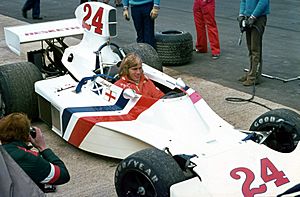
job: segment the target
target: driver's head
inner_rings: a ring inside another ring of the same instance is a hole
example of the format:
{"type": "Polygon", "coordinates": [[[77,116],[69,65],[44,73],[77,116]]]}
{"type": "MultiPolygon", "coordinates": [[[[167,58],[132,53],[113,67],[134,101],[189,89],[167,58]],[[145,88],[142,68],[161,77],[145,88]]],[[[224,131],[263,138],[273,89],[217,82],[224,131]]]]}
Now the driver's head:
{"type": "Polygon", "coordinates": [[[131,80],[137,83],[139,83],[141,77],[143,73],[142,65],[142,61],[140,57],[135,53],[128,53],[121,62],[120,67],[119,75],[122,77],[122,76],[126,76],[131,80]]]}
{"type": "Polygon", "coordinates": [[[19,140],[25,142],[29,141],[30,121],[26,114],[20,113],[12,113],[0,119],[0,141],[3,143],[7,143],[15,140],[19,140]]]}

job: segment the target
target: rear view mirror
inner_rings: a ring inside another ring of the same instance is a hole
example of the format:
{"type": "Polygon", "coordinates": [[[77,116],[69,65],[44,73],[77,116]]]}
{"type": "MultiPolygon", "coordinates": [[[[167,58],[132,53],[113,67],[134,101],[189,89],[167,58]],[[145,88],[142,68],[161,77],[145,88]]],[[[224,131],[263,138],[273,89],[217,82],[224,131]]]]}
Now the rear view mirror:
{"type": "Polygon", "coordinates": [[[138,97],[134,90],[129,88],[128,88],[124,90],[123,93],[123,97],[126,99],[132,99],[138,97]]]}
{"type": "Polygon", "coordinates": [[[184,89],[186,86],[185,82],[180,78],[177,78],[176,81],[176,86],[181,87],[179,88],[184,89]]]}

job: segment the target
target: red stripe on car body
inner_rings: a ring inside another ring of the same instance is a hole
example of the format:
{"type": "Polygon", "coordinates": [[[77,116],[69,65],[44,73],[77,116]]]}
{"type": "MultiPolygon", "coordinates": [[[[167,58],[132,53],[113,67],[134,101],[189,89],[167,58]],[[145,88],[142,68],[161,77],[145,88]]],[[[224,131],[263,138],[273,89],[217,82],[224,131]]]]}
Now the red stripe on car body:
{"type": "Polygon", "coordinates": [[[90,131],[95,124],[99,122],[103,122],[122,121],[131,121],[137,119],[138,116],[143,112],[151,107],[154,103],[158,101],[158,99],[154,99],[145,97],[142,96],[131,110],[126,114],[121,115],[103,116],[92,116],[79,118],[74,127],[70,137],[68,141],[75,146],[79,147],[82,142],[86,136],[90,131]]]}

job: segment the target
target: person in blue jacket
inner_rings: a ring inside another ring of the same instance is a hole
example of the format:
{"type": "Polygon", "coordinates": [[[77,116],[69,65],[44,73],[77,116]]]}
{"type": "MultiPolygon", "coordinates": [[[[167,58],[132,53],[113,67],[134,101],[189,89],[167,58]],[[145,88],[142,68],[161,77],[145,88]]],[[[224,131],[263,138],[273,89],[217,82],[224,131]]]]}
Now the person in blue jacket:
{"type": "Polygon", "coordinates": [[[154,22],[158,15],[159,9],[160,0],[123,0],[123,15],[126,20],[130,20],[129,11],[129,5],[131,9],[131,13],[137,35],[136,41],[139,43],[146,43],[150,45],[154,48],[156,47],[155,45],[154,22]]]}
{"type": "Polygon", "coordinates": [[[243,84],[245,86],[249,86],[260,83],[260,79],[262,70],[262,40],[265,28],[267,21],[267,16],[270,12],[270,5],[269,0],[240,0],[240,6],[238,19],[240,28],[242,32],[245,31],[246,33],[247,49],[248,47],[250,62],[250,67],[248,73],[239,79],[243,84]]]}

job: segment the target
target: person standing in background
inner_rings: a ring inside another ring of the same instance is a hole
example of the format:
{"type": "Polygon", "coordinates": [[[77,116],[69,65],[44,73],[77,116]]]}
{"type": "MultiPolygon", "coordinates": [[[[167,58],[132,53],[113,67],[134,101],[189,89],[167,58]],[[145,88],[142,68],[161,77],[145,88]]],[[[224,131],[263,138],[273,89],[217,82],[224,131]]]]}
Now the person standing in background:
{"type": "MultiPolygon", "coordinates": [[[[115,0],[114,3],[115,3],[115,7],[119,7],[123,6],[121,0],[115,0]]],[[[104,0],[101,2],[108,4],[110,0],[104,0]]],[[[81,4],[89,1],[87,0],[81,0],[80,3],[81,4]]],[[[90,0],[96,2],[98,1],[96,0],[90,0]]]]}
{"type": "Polygon", "coordinates": [[[207,53],[208,49],[207,44],[207,33],[208,35],[209,41],[212,54],[212,58],[216,60],[220,57],[220,47],[218,31],[217,25],[215,19],[215,0],[194,0],[193,11],[195,27],[196,27],[196,33],[197,37],[196,42],[196,52],[201,53],[207,53]]]}
{"type": "MultiPolygon", "coordinates": [[[[80,3],[81,4],[88,2],[90,0],[81,0],[80,3]]],[[[97,0],[96,0],[92,0],[90,1],[97,2],[97,0]]]]}
{"type": "Polygon", "coordinates": [[[245,86],[249,86],[260,83],[261,74],[262,70],[262,40],[265,28],[267,21],[267,16],[270,12],[269,4],[269,0],[240,0],[240,8],[239,15],[237,19],[238,20],[241,31],[246,31],[246,35],[247,47],[249,52],[250,64],[250,68],[247,74],[243,76],[239,79],[243,84],[245,86]]]}
{"type": "Polygon", "coordinates": [[[44,18],[40,17],[40,0],[26,0],[26,1],[22,9],[22,15],[24,18],[28,18],[27,14],[27,10],[28,11],[32,9],[32,19],[36,20],[40,20],[44,18]]]}
{"type": "MultiPolygon", "coordinates": [[[[122,7],[123,6],[122,1],[123,0],[114,0],[115,7],[122,7]]],[[[102,2],[107,4],[111,1],[109,0],[103,0],[104,1],[102,2]]]]}
{"type": "Polygon", "coordinates": [[[155,43],[154,25],[155,20],[158,16],[160,0],[123,0],[123,4],[124,8],[123,11],[123,15],[126,20],[130,20],[129,11],[129,6],[130,4],[132,18],[137,35],[137,37],[136,41],[139,43],[146,43],[150,45],[154,48],[156,48],[155,43]]]}
{"type": "Polygon", "coordinates": [[[82,4],[88,2],[88,0],[80,0],[80,4],[82,4]]]}

